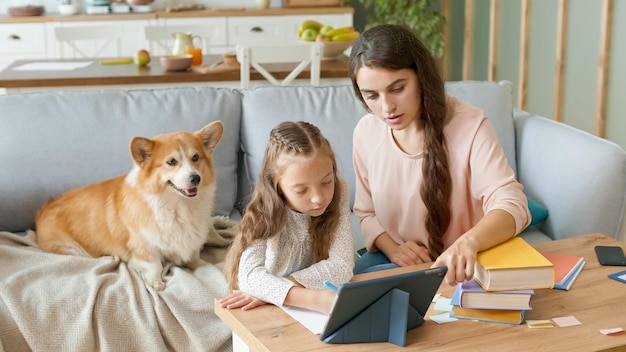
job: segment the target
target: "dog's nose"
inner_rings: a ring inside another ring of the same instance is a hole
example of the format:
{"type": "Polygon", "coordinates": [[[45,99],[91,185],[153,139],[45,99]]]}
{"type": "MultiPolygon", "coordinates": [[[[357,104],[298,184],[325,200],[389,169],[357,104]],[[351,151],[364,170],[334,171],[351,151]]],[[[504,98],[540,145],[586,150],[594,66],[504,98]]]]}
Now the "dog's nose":
{"type": "Polygon", "coordinates": [[[200,175],[194,174],[189,177],[189,181],[194,185],[198,185],[200,183],[201,179],[200,175]]]}

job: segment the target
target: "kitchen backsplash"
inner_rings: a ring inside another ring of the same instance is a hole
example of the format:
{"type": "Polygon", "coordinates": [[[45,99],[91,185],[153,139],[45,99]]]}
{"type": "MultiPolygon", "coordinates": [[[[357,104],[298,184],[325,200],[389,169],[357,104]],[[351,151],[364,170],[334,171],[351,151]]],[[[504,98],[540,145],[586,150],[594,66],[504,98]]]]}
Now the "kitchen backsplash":
{"type": "MultiPolygon", "coordinates": [[[[208,8],[213,8],[218,7],[222,8],[245,7],[251,8],[255,6],[255,0],[156,0],[151,4],[154,10],[161,10],[168,6],[192,4],[201,4],[208,8]]],[[[0,14],[6,14],[8,13],[7,9],[12,6],[21,5],[19,6],[30,5],[41,5],[45,6],[45,14],[58,14],[57,6],[59,2],[56,0],[0,0],[0,14]]],[[[270,0],[270,7],[277,8],[282,7],[282,0],[270,0]]],[[[84,6],[87,0],[74,0],[84,6]]]]}

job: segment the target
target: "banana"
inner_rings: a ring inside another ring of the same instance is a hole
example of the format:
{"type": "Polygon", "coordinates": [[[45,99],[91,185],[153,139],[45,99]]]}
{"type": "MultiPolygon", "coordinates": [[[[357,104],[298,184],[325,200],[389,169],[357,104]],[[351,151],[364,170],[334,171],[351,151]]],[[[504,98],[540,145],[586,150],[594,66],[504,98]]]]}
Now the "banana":
{"type": "Polygon", "coordinates": [[[339,34],[332,37],[331,36],[331,41],[335,42],[336,41],[347,41],[356,39],[359,37],[360,33],[356,31],[351,31],[353,32],[343,33],[339,34]]]}
{"type": "Polygon", "coordinates": [[[334,37],[334,36],[355,31],[355,29],[351,26],[347,26],[345,27],[341,27],[333,29],[326,33],[328,37],[334,37]]]}
{"type": "Polygon", "coordinates": [[[306,21],[302,22],[297,31],[298,38],[302,32],[303,31],[308,28],[312,28],[316,31],[319,31],[323,25],[323,24],[318,21],[314,20],[304,20],[306,21]]]}

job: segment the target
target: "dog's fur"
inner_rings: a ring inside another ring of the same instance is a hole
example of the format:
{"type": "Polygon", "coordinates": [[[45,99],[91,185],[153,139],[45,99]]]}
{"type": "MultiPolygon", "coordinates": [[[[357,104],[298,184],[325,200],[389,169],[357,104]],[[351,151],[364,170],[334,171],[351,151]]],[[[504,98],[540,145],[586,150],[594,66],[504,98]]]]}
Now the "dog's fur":
{"type": "Polygon", "coordinates": [[[223,134],[223,124],[217,120],[194,133],[181,132],[159,135],[151,139],[140,137],[132,138],[129,149],[135,166],[128,174],[97,183],[70,190],[64,194],[44,204],[37,214],[36,223],[37,241],[41,249],[53,253],[97,257],[108,255],[115,256],[128,263],[130,268],[137,270],[146,282],[157,290],[166,288],[162,276],[164,262],[194,268],[206,263],[200,257],[200,252],[206,240],[211,227],[216,185],[213,161],[213,151],[223,134]]]}

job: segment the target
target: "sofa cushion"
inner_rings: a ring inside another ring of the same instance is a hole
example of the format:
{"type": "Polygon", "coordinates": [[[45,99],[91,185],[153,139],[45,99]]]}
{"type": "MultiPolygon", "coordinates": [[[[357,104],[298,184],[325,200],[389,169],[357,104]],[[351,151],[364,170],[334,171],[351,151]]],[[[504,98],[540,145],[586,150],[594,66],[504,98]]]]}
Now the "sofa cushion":
{"type": "Polygon", "coordinates": [[[535,226],[545,221],[548,216],[548,210],[530,197],[526,196],[528,204],[529,211],[531,215],[531,223],[527,226],[530,227],[535,226]]]}
{"type": "Polygon", "coordinates": [[[217,215],[229,216],[234,206],[236,193],[237,155],[239,140],[241,97],[237,91],[220,88],[185,88],[146,90],[113,90],[93,91],[93,95],[78,91],[63,91],[9,95],[0,96],[0,127],[0,166],[12,172],[0,172],[0,230],[18,232],[33,228],[36,211],[48,199],[69,189],[127,173],[133,166],[128,147],[133,136],[149,137],[178,130],[196,131],[213,120],[221,120],[225,127],[224,134],[215,151],[215,161],[218,191],[215,211],[217,215]]]}
{"type": "Polygon", "coordinates": [[[447,94],[454,96],[461,100],[468,102],[483,110],[495,129],[508,161],[513,170],[517,175],[516,156],[515,131],[514,127],[513,116],[512,83],[508,81],[493,82],[487,81],[461,81],[457,82],[446,82],[446,90],[447,94]]]}
{"type": "Polygon", "coordinates": [[[273,86],[261,87],[251,90],[242,90],[242,118],[241,139],[246,169],[246,182],[248,187],[253,184],[259,173],[265,149],[269,139],[269,131],[284,120],[299,121],[306,121],[317,126],[330,142],[335,153],[339,171],[348,183],[351,191],[351,206],[354,200],[355,178],[352,163],[352,136],[354,127],[360,118],[367,113],[361,104],[355,97],[351,85],[322,87],[300,86],[285,87],[281,86],[273,86]]]}

